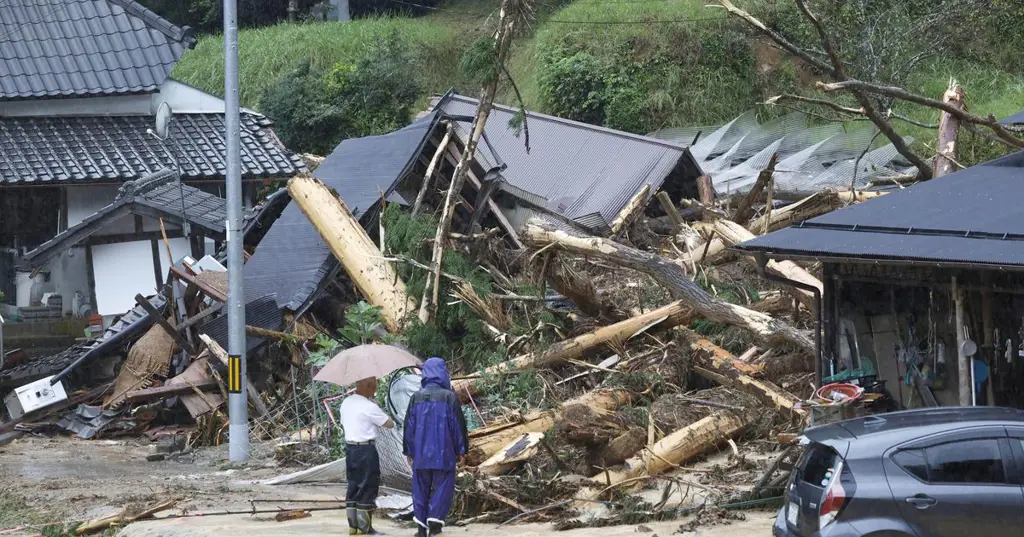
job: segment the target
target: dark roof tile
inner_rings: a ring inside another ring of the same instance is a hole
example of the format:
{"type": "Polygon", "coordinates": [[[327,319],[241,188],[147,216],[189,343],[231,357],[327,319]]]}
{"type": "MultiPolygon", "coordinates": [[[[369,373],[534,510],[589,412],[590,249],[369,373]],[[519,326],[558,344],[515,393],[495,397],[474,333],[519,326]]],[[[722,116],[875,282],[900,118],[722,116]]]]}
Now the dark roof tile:
{"type": "MultiPolygon", "coordinates": [[[[223,134],[225,130],[222,114],[175,114],[171,130],[174,143],[166,147],[146,131],[153,128],[153,118],[148,116],[0,117],[0,183],[27,184],[73,182],[119,182],[136,179],[165,167],[173,167],[175,157],[185,180],[221,179],[225,175],[223,134]]],[[[242,113],[242,178],[249,180],[267,177],[289,177],[306,169],[301,158],[283,149],[266,127],[266,119],[254,114],[242,113]]]]}
{"type": "Polygon", "coordinates": [[[169,76],[174,66],[185,50],[195,43],[191,29],[175,26],[132,0],[7,0],[0,3],[0,71],[0,100],[143,93],[155,91],[169,76]]]}

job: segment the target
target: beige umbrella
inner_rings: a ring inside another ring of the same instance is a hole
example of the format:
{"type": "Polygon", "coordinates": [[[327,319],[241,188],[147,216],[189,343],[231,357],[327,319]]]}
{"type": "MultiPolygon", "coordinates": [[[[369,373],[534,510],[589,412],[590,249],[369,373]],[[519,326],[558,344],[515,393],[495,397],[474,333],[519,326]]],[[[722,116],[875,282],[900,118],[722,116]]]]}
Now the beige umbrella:
{"type": "Polygon", "coordinates": [[[423,365],[421,360],[408,352],[394,346],[378,344],[366,344],[343,350],[337,354],[315,375],[314,380],[345,386],[353,384],[360,380],[372,377],[380,378],[399,369],[423,365]]]}

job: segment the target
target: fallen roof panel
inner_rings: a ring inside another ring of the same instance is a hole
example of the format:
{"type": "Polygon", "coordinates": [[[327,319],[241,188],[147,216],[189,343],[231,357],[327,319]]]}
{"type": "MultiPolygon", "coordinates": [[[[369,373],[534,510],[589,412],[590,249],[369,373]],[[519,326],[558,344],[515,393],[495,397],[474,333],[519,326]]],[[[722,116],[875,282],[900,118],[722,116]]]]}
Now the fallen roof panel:
{"type": "MultiPolygon", "coordinates": [[[[673,142],[637,135],[527,111],[530,147],[527,153],[524,135],[518,134],[509,125],[519,110],[495,104],[484,130],[493,153],[484,142],[478,148],[478,160],[494,166],[503,161],[508,167],[501,173],[505,184],[501,187],[519,198],[524,193],[533,194],[529,200],[595,231],[603,231],[634,195],[645,185],[650,185],[652,196],[687,153],[686,147],[673,142]]],[[[442,110],[446,115],[471,117],[475,115],[479,100],[456,94],[449,94],[440,99],[434,110],[442,110]]],[[[468,135],[469,121],[459,122],[459,134],[465,139],[468,135]]]]}

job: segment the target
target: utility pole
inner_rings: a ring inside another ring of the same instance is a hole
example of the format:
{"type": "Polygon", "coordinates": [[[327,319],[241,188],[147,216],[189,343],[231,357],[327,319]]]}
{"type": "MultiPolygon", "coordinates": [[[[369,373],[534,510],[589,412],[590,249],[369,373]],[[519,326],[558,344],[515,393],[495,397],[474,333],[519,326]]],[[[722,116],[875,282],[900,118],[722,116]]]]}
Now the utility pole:
{"type": "Polygon", "coordinates": [[[238,78],[238,45],[237,0],[223,0],[225,63],[225,100],[227,221],[226,226],[228,280],[228,363],[229,457],[230,462],[245,462],[249,457],[249,435],[247,415],[246,374],[243,279],[243,264],[241,228],[242,220],[242,192],[240,162],[240,112],[238,78]]]}

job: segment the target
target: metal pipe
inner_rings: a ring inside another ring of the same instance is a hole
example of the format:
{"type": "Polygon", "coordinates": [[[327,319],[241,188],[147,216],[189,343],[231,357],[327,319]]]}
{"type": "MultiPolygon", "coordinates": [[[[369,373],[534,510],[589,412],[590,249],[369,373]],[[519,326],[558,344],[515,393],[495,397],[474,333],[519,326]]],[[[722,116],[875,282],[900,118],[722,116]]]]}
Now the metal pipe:
{"type": "Polygon", "coordinates": [[[229,461],[242,463],[249,458],[249,435],[247,413],[245,340],[242,223],[243,218],[240,149],[240,114],[238,72],[238,45],[237,0],[223,0],[225,68],[225,112],[227,221],[226,226],[228,280],[228,306],[229,416],[229,461]]]}
{"type": "Polygon", "coordinates": [[[815,338],[815,358],[814,363],[815,387],[819,388],[822,384],[822,340],[823,318],[823,303],[821,291],[815,286],[770,273],[766,269],[768,258],[762,251],[755,254],[758,275],[768,280],[790,286],[813,293],[816,315],[815,338]]]}

